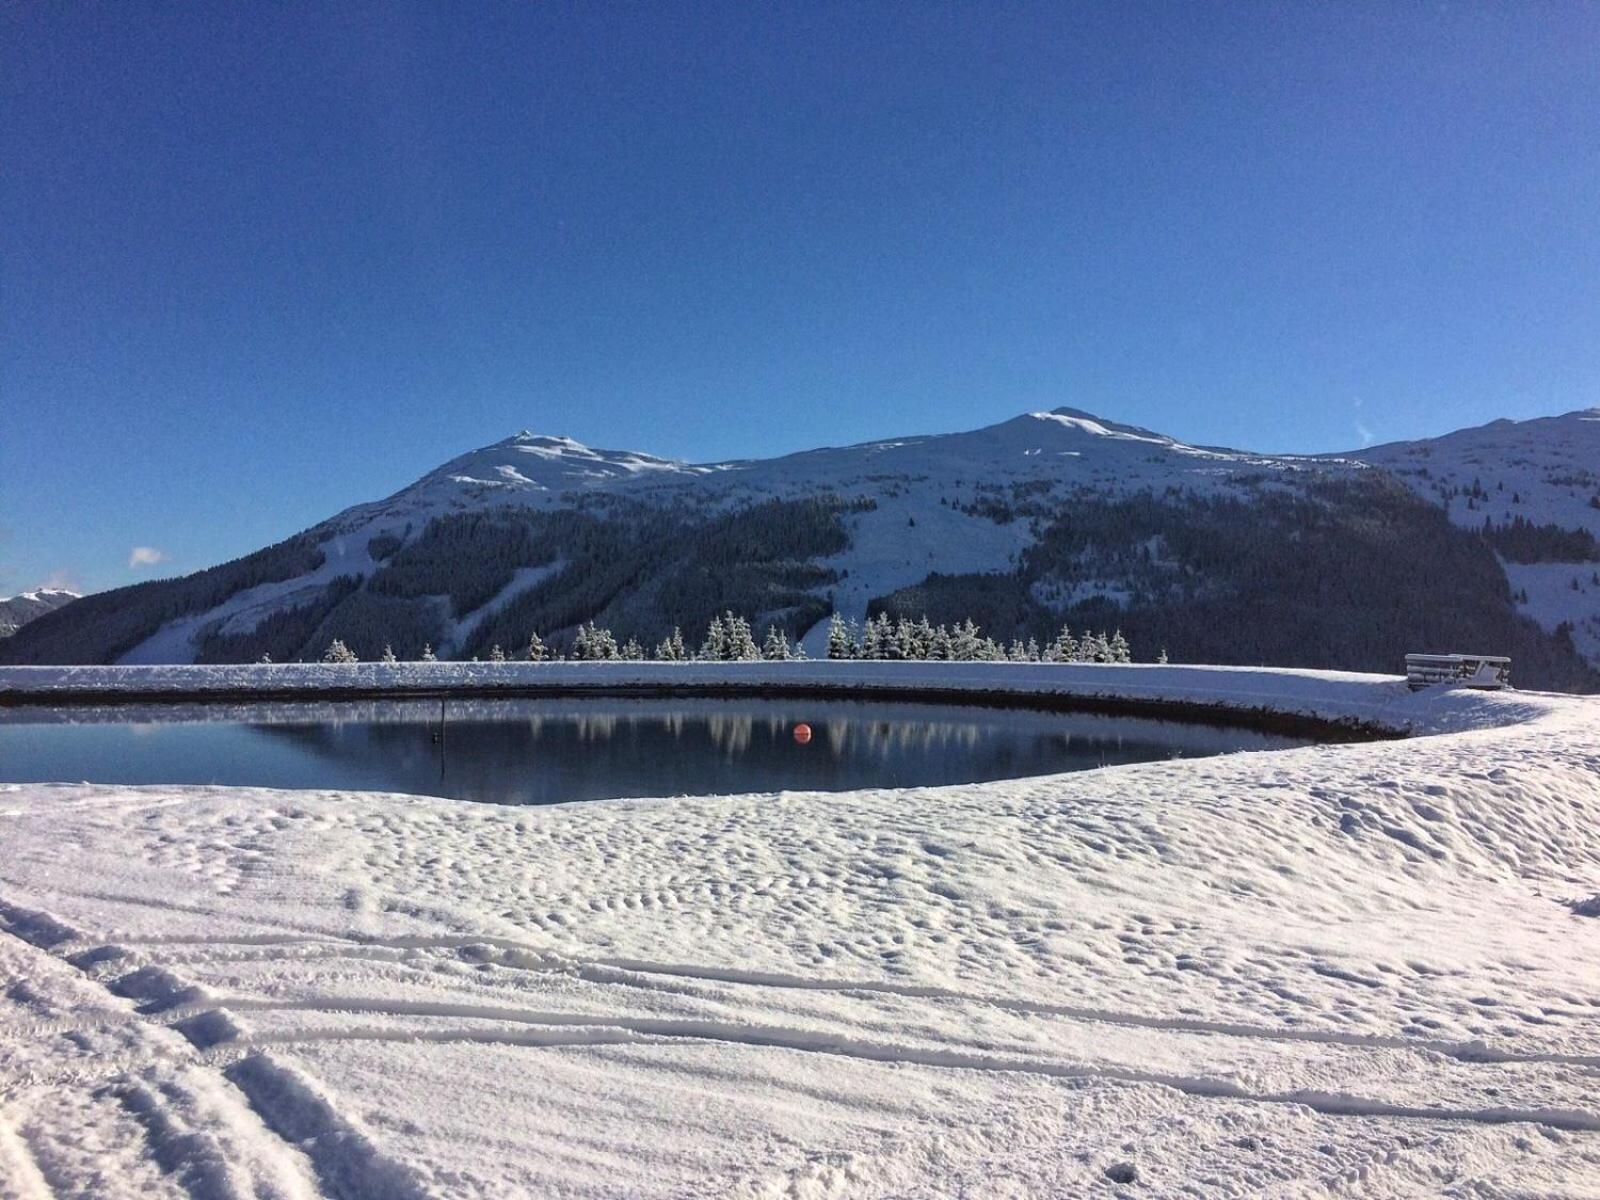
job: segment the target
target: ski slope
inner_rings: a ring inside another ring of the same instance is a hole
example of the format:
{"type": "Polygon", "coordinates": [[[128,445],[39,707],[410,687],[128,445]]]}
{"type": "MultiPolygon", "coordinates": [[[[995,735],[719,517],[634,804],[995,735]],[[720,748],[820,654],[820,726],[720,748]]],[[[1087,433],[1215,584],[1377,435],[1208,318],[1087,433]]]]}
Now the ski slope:
{"type": "MultiPolygon", "coordinates": [[[[945,788],[618,801],[524,809],[375,794],[59,784],[0,787],[0,1179],[14,1196],[735,1196],[1320,1195],[1595,1196],[1600,1186],[1600,920],[1583,915],[1600,885],[1600,700],[1521,693],[1409,692],[1379,676],[1104,667],[1155,696],[1379,721],[1432,735],[945,788]]],[[[1106,688],[1069,668],[1014,668],[1020,684],[1055,669],[1060,688],[1106,688]]],[[[845,665],[882,678],[916,663],[845,665]]],[[[945,668],[952,686],[992,687],[945,668]]]]}

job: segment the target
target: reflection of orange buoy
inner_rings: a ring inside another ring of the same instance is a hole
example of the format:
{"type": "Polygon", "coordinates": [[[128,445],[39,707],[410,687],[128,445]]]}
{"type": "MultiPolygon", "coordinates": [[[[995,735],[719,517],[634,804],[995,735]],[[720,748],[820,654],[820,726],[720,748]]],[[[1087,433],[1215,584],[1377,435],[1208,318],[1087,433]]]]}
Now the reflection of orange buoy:
{"type": "Polygon", "coordinates": [[[813,732],[810,726],[804,722],[796,725],[793,731],[793,737],[796,743],[802,745],[808,744],[812,740],[813,732]]]}

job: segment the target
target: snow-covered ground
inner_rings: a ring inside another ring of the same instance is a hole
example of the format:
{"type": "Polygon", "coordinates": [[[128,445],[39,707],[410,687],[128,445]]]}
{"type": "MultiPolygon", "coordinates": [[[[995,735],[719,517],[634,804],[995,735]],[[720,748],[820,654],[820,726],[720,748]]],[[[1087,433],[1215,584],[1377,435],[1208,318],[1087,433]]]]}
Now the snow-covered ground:
{"type": "MultiPolygon", "coordinates": [[[[1134,692],[1442,731],[1405,740],[1316,747],[950,788],[605,802],[527,810],[373,794],[43,785],[0,786],[0,1194],[20,1196],[525,1196],[1600,1195],[1600,919],[1578,914],[1600,887],[1600,700],[1519,693],[1408,692],[1389,678],[1280,671],[998,666],[1020,686],[1134,692]]],[[[908,678],[916,664],[793,664],[796,673],[843,669],[866,683],[908,678]]],[[[997,664],[942,667],[948,687],[995,688],[997,664]]],[[[616,681],[676,668],[709,682],[740,667],[616,667],[616,681]]],[[[6,672],[0,689],[71,684],[66,670],[50,678],[6,672]]]]}

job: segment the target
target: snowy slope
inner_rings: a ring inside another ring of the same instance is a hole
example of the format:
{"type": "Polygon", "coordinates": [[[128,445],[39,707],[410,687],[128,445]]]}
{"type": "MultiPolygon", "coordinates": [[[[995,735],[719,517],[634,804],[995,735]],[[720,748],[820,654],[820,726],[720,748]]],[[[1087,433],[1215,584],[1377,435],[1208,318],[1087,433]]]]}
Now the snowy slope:
{"type": "MultiPolygon", "coordinates": [[[[1272,456],[1201,446],[1069,408],[1030,413],[978,430],[817,449],[774,459],[691,464],[632,451],[593,449],[568,438],[524,432],[456,458],[384,500],[347,509],[309,532],[325,559],[316,571],[247,589],[206,610],[177,618],[118,652],[125,663],[191,662],[205,630],[248,635],[264,618],[313,601],[339,576],[371,577],[383,564],[373,556],[374,537],[392,544],[419,535],[432,517],[509,505],[606,513],[635,503],[704,516],[771,499],[834,493],[853,503],[843,520],[850,544],[841,552],[815,562],[839,578],[818,588],[844,616],[861,619],[870,600],[922,582],[928,575],[1010,570],[1036,537],[1033,520],[992,520],[992,505],[1031,502],[1040,510],[1134,493],[1257,496],[1293,487],[1315,475],[1362,475],[1376,466],[1395,472],[1424,498],[1443,505],[1466,528],[1514,517],[1600,531],[1600,511],[1590,503],[1600,484],[1600,409],[1523,423],[1501,422],[1423,442],[1399,443],[1338,456],[1272,456]]],[[[1527,613],[1549,629],[1570,620],[1577,648],[1600,666],[1600,591],[1589,572],[1510,564],[1507,574],[1527,613]]],[[[436,648],[460,647],[487,619],[551,577],[551,572],[528,566],[472,612],[448,614],[436,648]]],[[[1048,599],[1062,603],[1092,595],[1126,596],[1126,579],[1066,579],[1048,599]]],[[[808,652],[821,653],[827,630],[819,623],[805,637],[808,652]]]]}
{"type": "Polygon", "coordinates": [[[1339,456],[1381,466],[1400,476],[1422,495],[1446,507],[1454,521],[1469,527],[1481,526],[1486,516],[1501,524],[1520,516],[1536,524],[1552,523],[1565,528],[1586,529],[1600,537],[1600,508],[1593,503],[1600,494],[1600,407],[1523,421],[1500,420],[1430,439],[1383,444],[1339,456]],[[1468,493],[1476,480],[1489,496],[1473,500],[1468,493]]]}
{"type": "Polygon", "coordinates": [[[61,589],[43,588],[0,599],[0,637],[7,636],[29,621],[61,607],[79,597],[78,593],[61,589]]]}
{"type": "MultiPolygon", "coordinates": [[[[0,1009],[0,1184],[13,1195],[456,1197],[1321,1196],[1593,1197],[1600,1188],[1600,922],[1574,905],[1600,890],[1600,700],[1436,692],[1411,698],[1421,725],[1459,728],[1449,707],[1465,699],[1476,714],[1463,732],[1391,742],[1271,752],[940,789],[604,802],[530,809],[375,794],[49,785],[0,786],[0,1009]]],[[[1286,676],[1278,700],[1290,711],[1321,705],[1331,689],[1381,705],[1394,683],[1286,676]]]]}
{"type": "MultiPolygon", "coordinates": [[[[745,460],[693,465],[630,451],[596,450],[567,438],[522,433],[459,457],[383,501],[351,507],[312,531],[329,559],[318,572],[285,583],[265,585],[207,612],[175,621],[122,658],[127,663],[189,661],[197,632],[220,619],[228,632],[252,628],[263,616],[302,601],[338,575],[368,574],[376,568],[365,548],[374,535],[407,536],[438,515],[504,505],[556,508],[599,497],[616,497],[651,504],[688,504],[699,512],[826,491],[872,500],[876,507],[850,515],[851,547],[823,563],[844,576],[834,591],[839,612],[860,619],[870,598],[919,582],[934,570],[950,573],[1006,569],[1033,539],[1026,522],[1002,524],[954,506],[1029,481],[1044,482],[1056,499],[1174,488],[1205,493],[1230,488],[1239,474],[1292,476],[1309,469],[1358,470],[1361,464],[1269,456],[1189,445],[1159,434],[1064,408],[1032,413],[980,430],[814,450],[770,460],[745,460]]],[[[470,616],[472,625],[544,576],[530,574],[470,616]]],[[[809,652],[820,651],[826,632],[817,627],[806,641],[809,652]]]]}
{"type": "Polygon", "coordinates": [[[675,481],[693,479],[711,470],[638,452],[594,449],[565,436],[548,436],[526,431],[453,459],[387,499],[346,510],[325,524],[344,533],[370,533],[424,523],[433,515],[500,504],[515,504],[536,507],[558,504],[579,493],[622,488],[646,479],[675,481]]]}
{"type": "MultiPolygon", "coordinates": [[[[1389,443],[1341,456],[1365,461],[1397,474],[1422,496],[1445,507],[1454,522],[1469,528],[1481,528],[1486,518],[1503,525],[1519,517],[1537,525],[1552,524],[1567,529],[1582,529],[1600,537],[1600,407],[1517,422],[1502,420],[1421,441],[1389,443]]],[[[1523,610],[1548,630],[1570,622],[1575,645],[1590,661],[1600,666],[1600,582],[1593,578],[1600,562],[1507,564],[1507,576],[1523,610]]]]}

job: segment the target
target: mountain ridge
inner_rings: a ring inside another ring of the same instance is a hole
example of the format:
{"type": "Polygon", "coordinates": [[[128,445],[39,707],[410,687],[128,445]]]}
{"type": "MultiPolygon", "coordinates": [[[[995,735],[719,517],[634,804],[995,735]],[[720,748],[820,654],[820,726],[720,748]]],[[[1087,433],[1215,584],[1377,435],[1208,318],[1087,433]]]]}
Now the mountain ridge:
{"type": "MultiPolygon", "coordinates": [[[[1357,535],[1362,510],[1385,513],[1391,540],[1403,534],[1472,576],[1473,616],[1456,633],[1430,625],[1428,596],[1374,577],[1367,585],[1390,610],[1384,635],[1359,652],[1374,664],[1407,638],[1432,647],[1452,636],[1522,640],[1551,665],[1578,652],[1559,643],[1577,636],[1590,662],[1600,663],[1600,584],[1550,606],[1545,585],[1512,584],[1512,574],[1556,576],[1567,564],[1502,564],[1485,538],[1477,493],[1464,505],[1460,472],[1502,455],[1518,481],[1502,489],[1507,500],[1493,520],[1573,508],[1554,494],[1587,486],[1571,464],[1600,422],[1584,409],[1527,430],[1523,421],[1334,455],[1276,455],[1186,442],[1065,405],[958,433],[888,438],[761,459],[692,463],[633,450],[603,449],[527,429],[454,457],[385,498],[351,506],[283,543],[193,576],[103,594],[4,649],[7,661],[47,661],[65,654],[139,662],[224,658],[256,651],[302,657],[339,631],[375,655],[386,629],[399,651],[418,652],[424,640],[456,656],[486,651],[491,638],[520,644],[534,629],[559,644],[578,621],[605,616],[645,639],[667,625],[705,620],[707,604],[739,604],[821,649],[818,620],[831,609],[859,619],[886,606],[972,604],[999,629],[1036,630],[1054,618],[1123,621],[1206,655],[1289,654],[1300,643],[1331,659],[1339,645],[1330,628],[1315,627],[1298,643],[1241,636],[1231,644],[1163,615],[1166,609],[1229,614],[1259,575],[1299,578],[1293,547],[1330,514],[1350,554],[1381,560],[1357,535]],[[1278,552],[1276,560],[1232,540],[1246,525],[1278,552]],[[1468,540],[1455,545],[1423,508],[1445,514],[1468,540]],[[1197,530],[1233,556],[1220,566],[1197,530]],[[1543,625],[1548,646],[1519,624],[1543,625]],[[1424,506],[1401,501],[1395,480],[1424,506]],[[1098,528],[1091,543],[1071,530],[1098,528]]],[[[1298,580],[1295,602],[1315,610],[1314,581],[1298,580]]],[[[1359,625],[1359,598],[1352,596],[1338,619],[1359,625]]],[[[1518,529],[1517,554],[1540,539],[1518,529]]],[[[1280,617],[1284,628],[1311,618],[1297,611],[1280,617]]]]}

